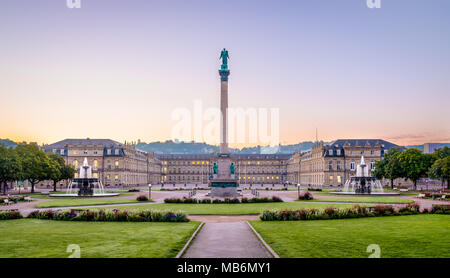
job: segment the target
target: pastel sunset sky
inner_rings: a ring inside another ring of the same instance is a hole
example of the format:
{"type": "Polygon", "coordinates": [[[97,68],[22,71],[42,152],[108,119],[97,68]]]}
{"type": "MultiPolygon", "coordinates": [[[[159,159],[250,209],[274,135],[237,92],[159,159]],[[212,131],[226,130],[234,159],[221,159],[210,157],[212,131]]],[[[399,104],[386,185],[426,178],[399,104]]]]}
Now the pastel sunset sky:
{"type": "Polygon", "coordinates": [[[343,138],[381,138],[401,145],[420,144],[427,142],[450,142],[450,0],[381,0],[381,9],[368,9],[365,0],[273,0],[269,1],[255,0],[82,0],[82,9],[68,9],[65,0],[3,0],[0,4],[0,138],[51,143],[67,138],[109,138],[119,141],[163,141],[171,139],[171,131],[175,122],[170,116],[177,107],[192,109],[194,100],[201,100],[204,107],[217,107],[219,103],[219,51],[225,47],[230,51],[229,107],[280,108],[280,142],[286,144],[315,139],[316,127],[320,139],[326,141],[343,138]]]}

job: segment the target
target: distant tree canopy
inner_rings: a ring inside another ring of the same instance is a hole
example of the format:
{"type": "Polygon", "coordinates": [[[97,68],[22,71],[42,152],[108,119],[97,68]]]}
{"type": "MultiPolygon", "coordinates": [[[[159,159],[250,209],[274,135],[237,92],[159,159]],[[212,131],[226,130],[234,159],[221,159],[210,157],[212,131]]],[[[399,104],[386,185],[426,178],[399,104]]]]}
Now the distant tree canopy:
{"type": "Polygon", "coordinates": [[[409,179],[414,182],[414,189],[417,185],[417,182],[420,178],[427,177],[434,179],[439,179],[443,181],[446,181],[449,188],[449,172],[450,148],[448,147],[445,147],[438,149],[432,154],[424,154],[419,149],[413,148],[402,151],[400,148],[392,148],[385,154],[384,159],[375,163],[375,167],[374,176],[379,179],[384,178],[391,180],[391,185],[393,188],[393,181],[398,178],[404,178],[409,179]]]}
{"type": "Polygon", "coordinates": [[[60,155],[51,153],[47,155],[44,151],[40,149],[35,145],[20,144],[14,148],[7,148],[4,144],[0,144],[0,185],[3,185],[3,192],[6,192],[7,182],[11,182],[19,180],[28,180],[31,185],[31,192],[34,192],[35,186],[38,183],[45,180],[52,180],[55,184],[62,180],[73,178],[75,171],[70,165],[66,165],[63,158],[60,155]]]}

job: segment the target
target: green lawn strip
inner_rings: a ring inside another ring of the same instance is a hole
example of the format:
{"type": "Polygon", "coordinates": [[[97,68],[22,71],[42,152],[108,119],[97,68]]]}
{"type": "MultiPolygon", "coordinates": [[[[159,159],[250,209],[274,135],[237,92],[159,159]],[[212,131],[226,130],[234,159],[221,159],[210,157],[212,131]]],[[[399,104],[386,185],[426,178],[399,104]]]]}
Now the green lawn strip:
{"type": "Polygon", "coordinates": [[[347,198],[326,198],[320,199],[306,200],[304,201],[311,202],[338,202],[359,203],[391,203],[393,204],[398,203],[403,204],[415,202],[413,200],[400,198],[394,198],[372,197],[349,197],[347,198]]]}
{"type": "MultiPolygon", "coordinates": [[[[263,211],[269,209],[290,209],[313,208],[321,209],[332,206],[341,208],[344,207],[351,207],[351,204],[332,204],[310,203],[281,202],[283,203],[259,203],[237,204],[168,204],[164,203],[141,205],[124,206],[116,207],[122,210],[127,209],[131,210],[136,209],[172,210],[175,211],[183,211],[191,215],[238,215],[259,214],[263,211]]],[[[111,206],[112,209],[115,206],[111,206]]]]}
{"type": "Polygon", "coordinates": [[[0,221],[0,233],[5,235],[0,238],[0,258],[66,258],[71,254],[66,252],[67,245],[78,244],[81,249],[81,258],[167,258],[176,256],[198,226],[200,222],[178,223],[118,222],[86,222],[23,219],[19,220],[8,220],[0,221]]]}
{"type": "MultiPolygon", "coordinates": [[[[92,198],[94,197],[54,197],[44,194],[40,194],[42,195],[31,195],[32,199],[40,199],[59,200],[70,200],[92,198]]],[[[134,194],[132,193],[121,193],[118,195],[113,197],[120,197],[131,196],[134,194]]],[[[97,196],[94,198],[111,198],[111,196],[97,196]]]]}
{"type": "Polygon", "coordinates": [[[135,199],[107,199],[103,198],[99,199],[95,198],[96,199],[88,199],[84,198],[84,199],[77,198],[71,199],[62,199],[47,201],[42,202],[37,204],[36,207],[41,208],[63,207],[80,206],[98,205],[115,204],[139,203],[146,203],[144,202],[140,202],[135,199]]]}
{"type": "Polygon", "coordinates": [[[263,238],[281,257],[290,258],[367,258],[371,253],[365,252],[369,244],[377,244],[381,247],[381,258],[450,258],[450,239],[447,234],[450,229],[450,215],[413,215],[407,216],[372,217],[366,218],[331,220],[292,221],[250,221],[252,225],[263,238]]]}

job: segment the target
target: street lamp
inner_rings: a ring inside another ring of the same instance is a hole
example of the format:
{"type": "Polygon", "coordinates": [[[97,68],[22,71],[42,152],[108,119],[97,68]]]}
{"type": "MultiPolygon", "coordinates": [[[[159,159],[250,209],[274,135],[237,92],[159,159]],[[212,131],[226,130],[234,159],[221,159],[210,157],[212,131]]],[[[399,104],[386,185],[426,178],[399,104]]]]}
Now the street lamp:
{"type": "Polygon", "coordinates": [[[151,198],[151,192],[152,184],[148,184],[149,190],[149,201],[151,198]]]}
{"type": "Polygon", "coordinates": [[[298,194],[298,199],[300,199],[300,184],[297,184],[298,194]]]}

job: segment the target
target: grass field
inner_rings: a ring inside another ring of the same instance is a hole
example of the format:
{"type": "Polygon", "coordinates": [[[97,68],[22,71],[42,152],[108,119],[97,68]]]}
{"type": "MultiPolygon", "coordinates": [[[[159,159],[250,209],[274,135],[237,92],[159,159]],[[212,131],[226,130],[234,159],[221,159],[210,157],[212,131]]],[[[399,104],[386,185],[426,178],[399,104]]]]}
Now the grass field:
{"type": "Polygon", "coordinates": [[[335,207],[349,207],[353,206],[349,204],[333,204],[311,203],[303,203],[284,202],[280,203],[259,203],[237,204],[168,204],[164,203],[143,205],[121,206],[117,208],[124,209],[141,209],[170,210],[174,210],[176,211],[180,210],[192,215],[198,214],[203,215],[233,215],[254,214],[258,214],[267,209],[289,209],[312,208],[323,208],[332,206],[335,207]]]}
{"type": "Polygon", "coordinates": [[[144,223],[122,222],[73,222],[27,219],[7,220],[0,221],[0,233],[4,236],[0,237],[0,258],[67,258],[71,253],[66,252],[67,246],[71,244],[78,244],[81,249],[81,258],[119,258],[128,257],[135,258],[139,257],[152,258],[175,257],[198,226],[200,222],[178,223],[144,223]]]}
{"type": "Polygon", "coordinates": [[[398,203],[402,204],[415,202],[413,200],[401,198],[397,198],[375,197],[349,197],[343,198],[335,197],[337,198],[332,198],[316,199],[310,200],[308,201],[317,202],[339,202],[360,203],[387,203],[391,204],[398,203]]]}
{"type": "Polygon", "coordinates": [[[381,258],[450,258],[450,238],[447,234],[450,230],[450,215],[412,215],[410,216],[399,216],[333,220],[291,221],[277,222],[250,221],[253,226],[263,238],[281,257],[294,258],[300,257],[305,258],[367,258],[371,253],[365,252],[369,244],[378,244],[381,249],[381,258]]]}
{"type": "Polygon", "coordinates": [[[80,206],[100,205],[111,204],[134,203],[146,203],[144,202],[140,202],[135,199],[106,199],[102,198],[98,199],[97,198],[93,199],[81,199],[79,198],[61,199],[60,198],[56,200],[46,201],[37,204],[36,207],[41,208],[63,207],[80,206]]]}

